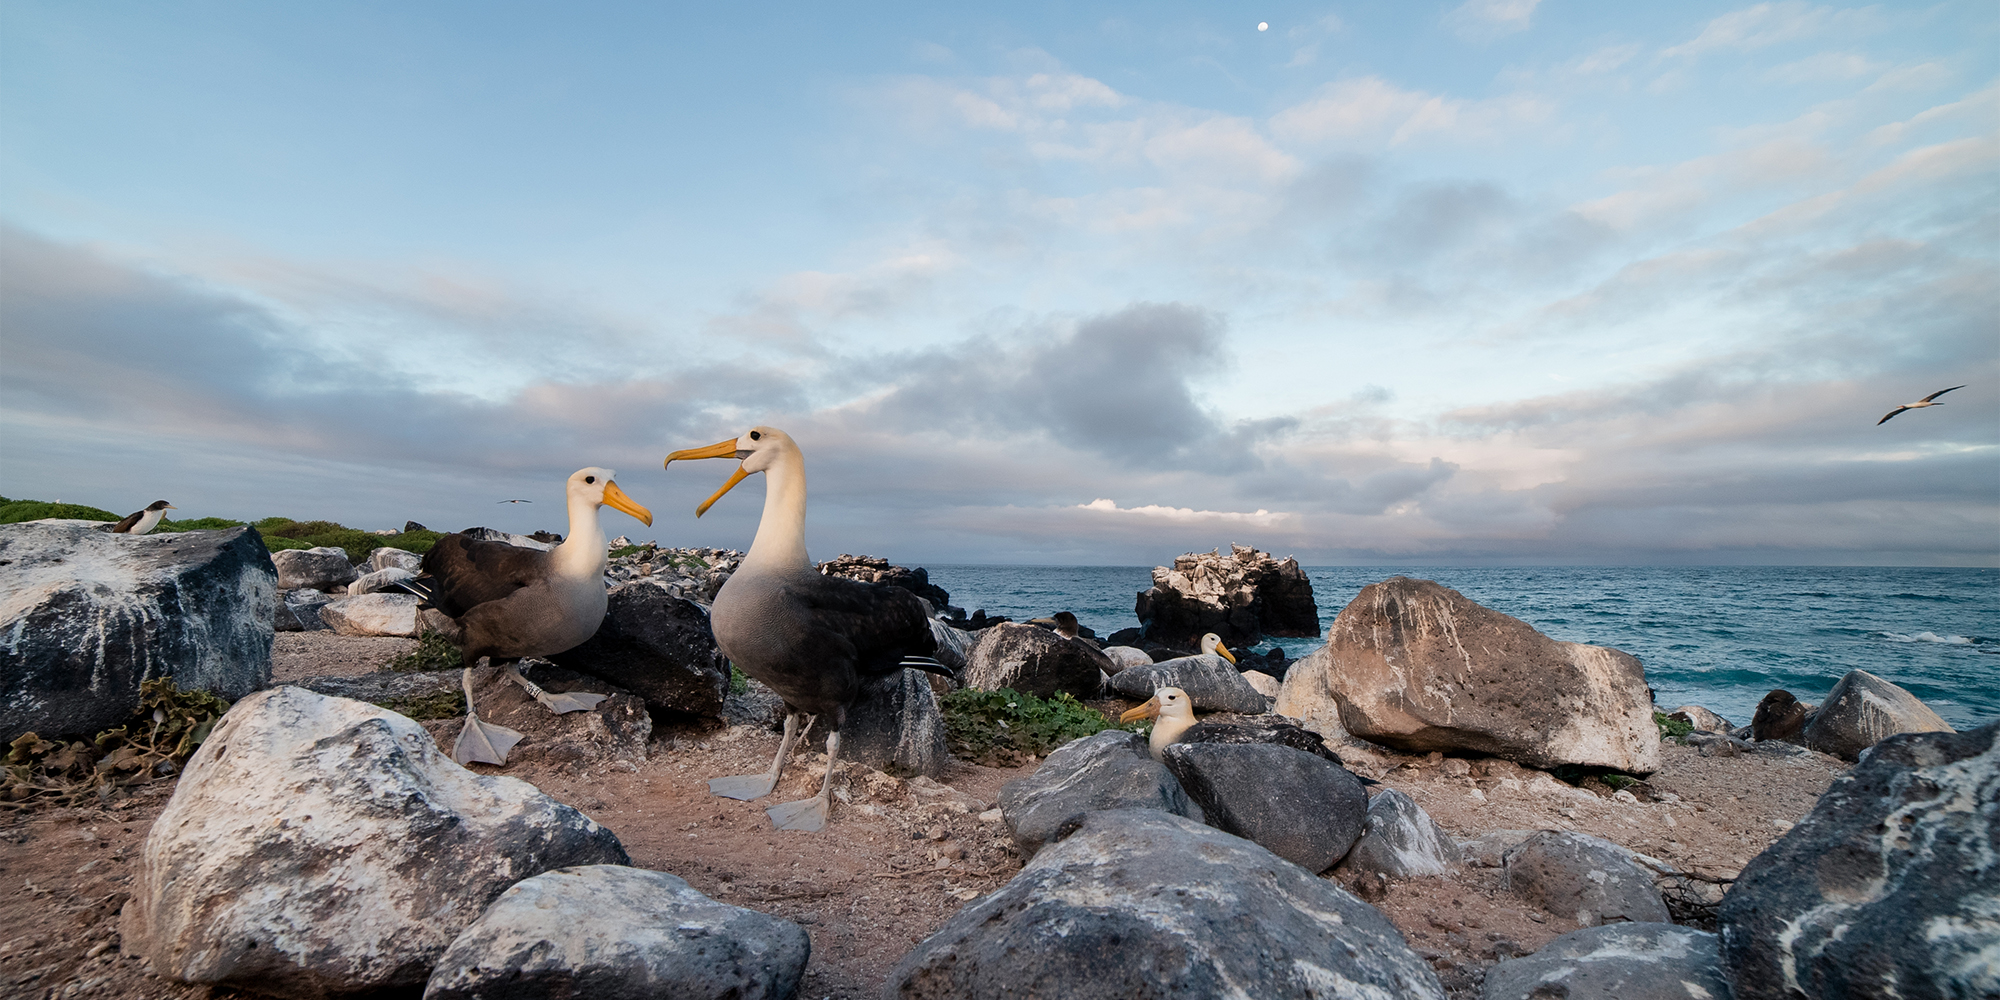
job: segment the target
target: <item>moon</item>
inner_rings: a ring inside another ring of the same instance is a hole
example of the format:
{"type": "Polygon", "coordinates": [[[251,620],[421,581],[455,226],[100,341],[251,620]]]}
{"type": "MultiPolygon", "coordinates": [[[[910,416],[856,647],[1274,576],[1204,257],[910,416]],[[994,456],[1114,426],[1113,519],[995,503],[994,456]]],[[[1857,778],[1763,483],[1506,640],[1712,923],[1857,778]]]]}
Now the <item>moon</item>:
{"type": "Polygon", "coordinates": [[[1261,32],[1268,30],[1268,22],[1260,22],[1257,27],[1257,30],[1261,32]]]}

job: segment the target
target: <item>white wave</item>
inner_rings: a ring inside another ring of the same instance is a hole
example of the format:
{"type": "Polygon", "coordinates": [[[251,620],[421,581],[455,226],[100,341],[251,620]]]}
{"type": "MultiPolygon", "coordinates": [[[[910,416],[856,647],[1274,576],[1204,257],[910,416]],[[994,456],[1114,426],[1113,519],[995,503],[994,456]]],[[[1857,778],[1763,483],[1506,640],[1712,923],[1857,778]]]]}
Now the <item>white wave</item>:
{"type": "Polygon", "coordinates": [[[1921,631],[1914,634],[1905,634],[1893,632],[1885,632],[1879,633],[1892,641],[1903,642],[1927,642],[1957,645],[1973,645],[1975,640],[1968,637],[1955,635],[1941,636],[1929,631],[1921,631]]]}

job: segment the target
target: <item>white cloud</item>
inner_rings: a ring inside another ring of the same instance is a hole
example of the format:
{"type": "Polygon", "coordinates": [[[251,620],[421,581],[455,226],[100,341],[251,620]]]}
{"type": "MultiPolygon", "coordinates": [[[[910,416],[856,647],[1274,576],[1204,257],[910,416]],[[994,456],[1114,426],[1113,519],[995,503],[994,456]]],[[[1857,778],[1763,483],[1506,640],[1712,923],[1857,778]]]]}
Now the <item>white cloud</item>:
{"type": "Polygon", "coordinates": [[[1371,76],[1338,81],[1323,86],[1313,98],[1271,116],[1271,131],[1285,141],[1310,145],[1347,144],[1398,146],[1429,135],[1458,142],[1482,142],[1506,136],[1514,129],[1547,123],[1554,115],[1554,105],[1532,94],[1518,94],[1482,100],[1461,99],[1401,88],[1379,77],[1371,76]]]}
{"type": "Polygon", "coordinates": [[[1461,36],[1475,40],[1485,40],[1525,30],[1529,27],[1532,16],[1541,0],[1469,0],[1445,15],[1445,22],[1461,36]]]}
{"type": "Polygon", "coordinates": [[[1775,82],[1794,85],[1842,81],[1878,73],[1887,68],[1885,64],[1853,52],[1823,52],[1807,58],[1773,67],[1763,74],[1764,78],[1775,82]]]}
{"type": "Polygon", "coordinates": [[[1865,31],[1878,25],[1879,17],[1870,9],[1841,9],[1810,5],[1799,0],[1785,0],[1777,3],[1763,3],[1718,17],[1710,21],[1699,35],[1687,42],[1664,50],[1662,54],[1669,57],[1684,56],[1690,57],[1721,50],[1748,51],[1837,31],[1865,31]]]}
{"type": "Polygon", "coordinates": [[[1107,514],[1112,516],[1183,523],[1198,522],[1239,523],[1267,526],[1279,525],[1295,519],[1295,515],[1285,512],[1273,512],[1261,508],[1251,512],[1200,510],[1182,507],[1171,507],[1153,504],[1121,509],[1112,499],[1100,498],[1089,503],[1076,505],[1076,509],[1107,514]]]}

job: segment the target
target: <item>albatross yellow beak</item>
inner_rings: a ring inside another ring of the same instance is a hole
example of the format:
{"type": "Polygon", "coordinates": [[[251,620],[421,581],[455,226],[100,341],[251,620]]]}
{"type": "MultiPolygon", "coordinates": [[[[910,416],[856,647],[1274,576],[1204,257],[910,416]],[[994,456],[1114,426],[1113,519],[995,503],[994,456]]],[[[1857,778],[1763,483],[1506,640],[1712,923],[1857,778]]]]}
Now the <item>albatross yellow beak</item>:
{"type": "Polygon", "coordinates": [[[1157,695],[1143,704],[1127,711],[1120,716],[1120,722],[1131,722],[1143,719],[1158,718],[1160,710],[1160,702],[1157,695]]]}
{"type": "Polygon", "coordinates": [[[652,524],[652,515],[648,509],[634,501],[612,481],[606,480],[604,492],[604,503],[637,519],[649,526],[652,524]]]}
{"type": "Polygon", "coordinates": [[[1236,657],[1222,644],[1218,642],[1215,648],[1216,653],[1224,658],[1233,665],[1237,663],[1236,657]]]}
{"type": "MultiPolygon", "coordinates": [[[[718,458],[732,458],[737,456],[737,439],[732,438],[706,447],[682,450],[671,453],[665,460],[663,467],[676,460],[718,458]]],[[[751,473],[740,466],[728,481],[697,508],[697,518],[701,516],[716,502],[751,473]]]]}

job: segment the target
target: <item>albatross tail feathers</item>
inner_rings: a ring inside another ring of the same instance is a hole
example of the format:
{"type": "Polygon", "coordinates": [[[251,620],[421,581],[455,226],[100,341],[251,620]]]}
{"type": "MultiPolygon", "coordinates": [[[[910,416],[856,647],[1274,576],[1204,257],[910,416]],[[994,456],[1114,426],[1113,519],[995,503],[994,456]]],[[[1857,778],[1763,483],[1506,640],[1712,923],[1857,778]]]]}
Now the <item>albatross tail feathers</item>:
{"type": "Polygon", "coordinates": [[[429,578],[419,577],[415,578],[389,581],[388,586],[396,587],[419,597],[422,603],[427,606],[432,604],[434,597],[434,593],[431,586],[432,582],[429,578]]]}
{"type": "Polygon", "coordinates": [[[958,680],[958,671],[931,657],[918,655],[906,655],[900,662],[899,666],[905,668],[912,668],[941,675],[953,680],[958,680]]]}

